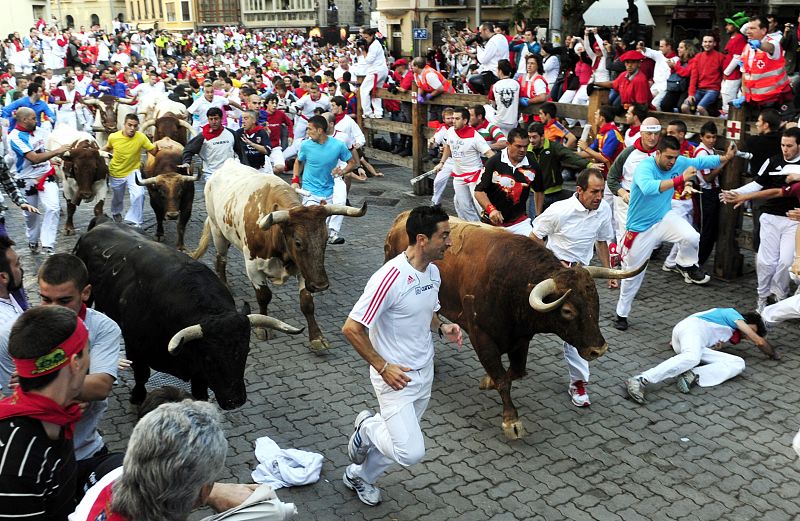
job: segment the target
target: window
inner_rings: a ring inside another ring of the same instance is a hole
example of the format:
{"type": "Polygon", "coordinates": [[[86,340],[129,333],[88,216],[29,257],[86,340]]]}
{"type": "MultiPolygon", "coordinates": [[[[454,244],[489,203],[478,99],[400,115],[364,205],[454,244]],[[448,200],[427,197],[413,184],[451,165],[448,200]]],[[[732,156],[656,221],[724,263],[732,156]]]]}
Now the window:
{"type": "Polygon", "coordinates": [[[150,18],[148,2],[147,0],[144,0],[144,19],[148,19],[150,18]]]}
{"type": "Polygon", "coordinates": [[[70,28],[74,28],[74,20],[73,16],[69,15],[67,15],[66,18],[67,27],[70,28]]]}
{"type": "Polygon", "coordinates": [[[91,26],[100,25],[99,16],[95,14],[92,14],[90,18],[91,18],[91,26]]]}
{"type": "Polygon", "coordinates": [[[182,0],[181,3],[182,17],[182,21],[189,21],[191,20],[190,9],[190,5],[189,1],[185,0],[182,0]]]}
{"type": "Polygon", "coordinates": [[[163,19],[163,12],[162,1],[160,0],[156,0],[158,7],[159,19],[163,19]]]}
{"type": "Polygon", "coordinates": [[[167,2],[166,5],[166,18],[168,22],[174,22],[176,21],[176,17],[175,6],[174,2],[167,2]]]}

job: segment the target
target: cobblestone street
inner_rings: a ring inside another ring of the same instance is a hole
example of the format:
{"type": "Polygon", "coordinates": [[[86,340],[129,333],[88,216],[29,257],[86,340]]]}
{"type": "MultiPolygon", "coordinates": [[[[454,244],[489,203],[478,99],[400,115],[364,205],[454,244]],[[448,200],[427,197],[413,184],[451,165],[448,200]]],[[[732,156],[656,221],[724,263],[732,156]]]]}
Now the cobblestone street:
{"type": "MultiPolygon", "coordinates": [[[[669,343],[672,326],[691,313],[717,306],[750,310],[756,304],[752,253],[745,253],[747,276],[730,283],[713,280],[706,286],[688,286],[675,274],[660,271],[667,248],[652,264],[632,310],[629,331],[622,333],[611,327],[617,293],[599,282],[601,326],[609,347],[608,353],[591,364],[590,408],[576,409],[567,395],[568,376],[560,339],[551,335],[535,336],[529,357],[527,377],[515,382],[512,394],[528,433],[524,439],[508,442],[501,430],[501,405],[497,391],[478,391],[482,368],[467,341],[463,349],[437,341],[436,372],[432,398],[423,422],[427,451],[423,462],[410,468],[394,468],[379,482],[384,500],[377,508],[363,505],[341,480],[347,460],[346,445],[355,415],[364,408],[378,408],[365,364],[339,331],[369,277],[383,262],[383,239],[397,212],[430,202],[428,197],[409,196],[408,171],[386,166],[384,178],[353,185],[349,201],[358,207],[365,198],[370,206],[365,218],[346,218],[342,230],[347,244],[327,247],[326,266],[332,287],[315,297],[316,316],[332,348],[324,356],[311,353],[305,333],[294,337],[278,334],[270,342],[253,338],[246,376],[249,401],[241,408],[225,413],[230,450],[221,481],[248,481],[255,466],[254,441],[268,435],[282,447],[320,452],[326,457],[321,477],[315,485],[278,490],[281,500],[297,503],[300,520],[601,520],[791,520],[800,514],[800,465],[790,443],[800,424],[796,376],[800,370],[800,334],[795,323],[782,324],[767,337],[784,357],[779,361],[769,360],[749,342],[725,349],[746,359],[746,372],[724,384],[682,395],[672,382],[650,388],[646,407],[626,399],[623,380],[673,355],[669,343]]],[[[111,449],[122,450],[137,418],[127,399],[134,379],[129,371],[118,382],[101,430],[111,449]]],[[[307,325],[300,311],[297,282],[275,287],[269,314],[293,325],[307,325]]],[[[34,269],[45,257],[31,257],[25,246],[21,212],[14,207],[8,212],[9,230],[22,254],[31,301],[38,304],[34,269]]],[[[258,309],[245,273],[241,253],[231,248],[227,274],[237,306],[246,301],[258,309]]],[[[202,189],[198,186],[193,215],[187,229],[187,248],[196,247],[205,216],[202,189]]],[[[75,217],[77,233],[85,232],[92,206],[83,204],[75,217]]],[[[60,234],[57,250],[70,252],[77,238],[60,234]]],[[[156,223],[147,202],[145,232],[153,237],[156,223]]],[[[166,242],[175,245],[175,222],[167,222],[166,242]]],[[[212,247],[203,260],[213,268],[214,252],[212,247]]],[[[151,386],[165,382],[163,377],[151,380],[151,386]]],[[[445,205],[452,212],[452,194],[445,205]]]]}

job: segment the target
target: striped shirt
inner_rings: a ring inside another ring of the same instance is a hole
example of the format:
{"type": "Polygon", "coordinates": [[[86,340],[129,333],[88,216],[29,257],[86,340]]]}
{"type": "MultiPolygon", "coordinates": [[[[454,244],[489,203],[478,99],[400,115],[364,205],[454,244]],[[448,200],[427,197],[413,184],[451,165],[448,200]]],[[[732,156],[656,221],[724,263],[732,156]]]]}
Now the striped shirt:
{"type": "Polygon", "coordinates": [[[77,469],[71,440],[51,440],[47,435],[40,421],[24,417],[16,417],[0,421],[0,506],[0,519],[31,520],[65,520],[75,507],[76,479],[77,469]]]}
{"type": "Polygon", "coordinates": [[[369,328],[370,339],[377,352],[388,362],[419,369],[431,363],[434,353],[430,326],[433,313],[439,309],[438,295],[441,279],[438,268],[431,262],[424,272],[418,272],[408,261],[404,252],[389,261],[370,278],[361,297],[349,314],[349,318],[369,328]]]}
{"type": "Polygon", "coordinates": [[[489,145],[506,140],[506,137],[500,128],[486,120],[485,120],[479,125],[473,128],[480,134],[489,145]]]}

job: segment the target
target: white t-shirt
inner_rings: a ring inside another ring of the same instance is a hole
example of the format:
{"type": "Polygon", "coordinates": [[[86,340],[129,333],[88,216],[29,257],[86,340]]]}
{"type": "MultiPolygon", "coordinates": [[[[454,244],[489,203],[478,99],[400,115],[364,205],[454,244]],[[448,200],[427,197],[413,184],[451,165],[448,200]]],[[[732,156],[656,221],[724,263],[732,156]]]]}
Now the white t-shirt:
{"type": "Polygon", "coordinates": [[[208,123],[207,112],[210,108],[214,107],[219,108],[225,113],[225,109],[224,107],[228,105],[228,100],[222,96],[214,95],[211,101],[208,101],[204,95],[202,95],[196,99],[188,109],[188,113],[198,116],[196,123],[198,127],[204,126],[208,123]]]}
{"type": "Polygon", "coordinates": [[[350,318],[369,328],[370,339],[375,349],[387,362],[417,369],[423,368],[432,362],[434,351],[430,326],[433,315],[439,308],[438,296],[441,280],[438,268],[433,264],[429,264],[425,272],[420,272],[411,266],[404,252],[389,261],[370,278],[362,295],[349,314],[350,318]]]}
{"type": "Polygon", "coordinates": [[[553,252],[558,259],[570,262],[579,262],[587,266],[591,261],[596,241],[610,241],[614,239],[614,234],[611,222],[611,210],[606,201],[602,201],[597,210],[588,210],[575,195],[567,199],[552,204],[540,215],[533,220],[533,230],[536,236],[541,239],[548,237],[547,248],[553,252]]]}
{"type": "Polygon", "coordinates": [[[506,78],[498,81],[492,86],[493,95],[496,109],[495,124],[505,129],[516,127],[518,125],[519,111],[520,83],[510,78],[506,78]]]}
{"type": "Polygon", "coordinates": [[[460,137],[453,126],[447,132],[447,144],[450,148],[452,157],[454,161],[454,173],[458,175],[463,174],[477,172],[483,167],[481,156],[488,151],[490,147],[481,135],[473,127],[464,127],[461,132],[464,137],[460,137]]]}

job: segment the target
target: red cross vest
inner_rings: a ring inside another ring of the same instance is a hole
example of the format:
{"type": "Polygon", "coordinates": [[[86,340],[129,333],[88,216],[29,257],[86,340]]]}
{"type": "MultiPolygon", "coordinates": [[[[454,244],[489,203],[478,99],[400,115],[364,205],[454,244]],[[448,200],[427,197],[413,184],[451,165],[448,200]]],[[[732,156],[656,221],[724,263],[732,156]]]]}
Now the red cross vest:
{"type": "Polygon", "coordinates": [[[774,100],[785,88],[789,82],[784,67],[786,63],[782,54],[779,59],[774,60],[765,52],[761,50],[754,50],[748,44],[745,48],[741,58],[743,63],[742,90],[747,102],[765,102],[774,100]]]}
{"type": "Polygon", "coordinates": [[[434,73],[442,84],[444,93],[456,93],[450,81],[445,79],[441,73],[431,67],[426,65],[420,75],[414,74],[415,81],[420,90],[428,93],[434,90],[427,82],[426,77],[427,73],[434,73]]]}

